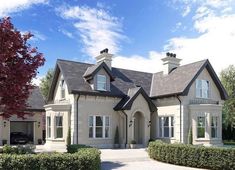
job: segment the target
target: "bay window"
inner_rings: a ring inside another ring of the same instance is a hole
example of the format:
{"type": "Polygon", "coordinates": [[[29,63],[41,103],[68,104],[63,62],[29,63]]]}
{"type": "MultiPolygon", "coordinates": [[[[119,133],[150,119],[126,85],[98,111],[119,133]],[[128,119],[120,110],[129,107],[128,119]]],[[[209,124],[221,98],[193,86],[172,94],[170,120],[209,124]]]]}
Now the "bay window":
{"type": "Polygon", "coordinates": [[[209,81],[205,80],[201,80],[197,79],[196,82],[196,97],[201,98],[209,98],[209,81]]]}
{"type": "Polygon", "coordinates": [[[198,117],[197,118],[197,138],[205,138],[205,116],[200,116],[198,117]]]}
{"type": "Polygon", "coordinates": [[[47,138],[51,138],[51,117],[49,116],[48,115],[46,120],[47,126],[47,138]]]}
{"type": "Polygon", "coordinates": [[[110,136],[110,117],[108,116],[89,116],[89,123],[88,121],[89,127],[89,138],[109,138],[110,136]]]}
{"type": "Polygon", "coordinates": [[[168,117],[159,117],[159,137],[164,138],[169,138],[174,137],[174,117],[172,116],[168,117]]]}
{"type": "Polygon", "coordinates": [[[56,130],[56,138],[63,138],[63,117],[61,116],[55,116],[55,120],[56,130]]]}
{"type": "Polygon", "coordinates": [[[218,136],[218,117],[216,116],[212,116],[211,119],[211,138],[217,138],[218,136]]]}

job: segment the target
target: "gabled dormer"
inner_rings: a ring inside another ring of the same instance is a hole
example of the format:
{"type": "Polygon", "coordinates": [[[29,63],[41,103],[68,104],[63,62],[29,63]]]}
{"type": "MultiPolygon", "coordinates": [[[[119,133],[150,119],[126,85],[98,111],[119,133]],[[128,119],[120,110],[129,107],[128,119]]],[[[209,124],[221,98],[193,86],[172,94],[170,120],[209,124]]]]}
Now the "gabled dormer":
{"type": "Polygon", "coordinates": [[[110,91],[110,82],[115,80],[111,70],[112,69],[111,64],[112,58],[112,54],[110,54],[108,53],[108,49],[105,49],[101,51],[99,56],[96,57],[97,61],[98,62],[94,65],[90,67],[89,66],[83,76],[85,80],[89,83],[93,90],[100,91],[110,91]]]}

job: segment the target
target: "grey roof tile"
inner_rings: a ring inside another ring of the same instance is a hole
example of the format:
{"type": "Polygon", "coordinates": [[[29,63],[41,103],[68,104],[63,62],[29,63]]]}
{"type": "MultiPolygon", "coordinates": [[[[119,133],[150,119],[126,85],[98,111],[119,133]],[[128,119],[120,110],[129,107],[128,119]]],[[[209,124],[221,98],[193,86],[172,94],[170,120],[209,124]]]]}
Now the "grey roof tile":
{"type": "Polygon", "coordinates": [[[27,106],[28,104],[27,110],[39,110],[44,111],[44,108],[45,102],[41,93],[39,87],[35,87],[35,88],[31,90],[29,97],[27,101],[27,106]]]}
{"type": "Polygon", "coordinates": [[[163,72],[154,73],[153,76],[152,88],[150,96],[151,95],[152,97],[157,96],[163,96],[173,94],[178,94],[182,93],[191,81],[196,75],[202,67],[206,62],[208,60],[204,60],[185,65],[183,65],[173,70],[170,74],[166,75],[163,74],[163,72]]]}

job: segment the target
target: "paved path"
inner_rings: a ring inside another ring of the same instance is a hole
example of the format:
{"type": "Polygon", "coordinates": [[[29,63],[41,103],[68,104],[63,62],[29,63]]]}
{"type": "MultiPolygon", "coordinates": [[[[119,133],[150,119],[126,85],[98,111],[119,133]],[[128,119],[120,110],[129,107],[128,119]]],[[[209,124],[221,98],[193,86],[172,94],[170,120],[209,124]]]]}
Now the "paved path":
{"type": "Polygon", "coordinates": [[[101,149],[101,152],[102,170],[153,170],[200,170],[198,169],[168,164],[156,161],[149,158],[147,153],[145,149],[101,149]]]}

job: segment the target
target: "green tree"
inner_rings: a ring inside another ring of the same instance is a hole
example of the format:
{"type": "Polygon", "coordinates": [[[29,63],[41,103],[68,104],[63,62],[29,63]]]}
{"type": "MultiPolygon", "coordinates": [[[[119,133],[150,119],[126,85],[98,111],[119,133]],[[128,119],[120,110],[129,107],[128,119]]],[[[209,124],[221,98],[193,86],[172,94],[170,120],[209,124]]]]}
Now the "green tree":
{"type": "Polygon", "coordinates": [[[223,124],[225,128],[231,127],[229,128],[235,128],[235,66],[231,65],[229,67],[221,71],[220,75],[221,81],[226,90],[228,94],[228,100],[225,101],[223,109],[223,124]]]}
{"type": "Polygon", "coordinates": [[[54,71],[52,70],[54,69],[49,69],[47,72],[46,76],[41,79],[41,82],[39,86],[40,86],[40,89],[44,98],[47,99],[49,92],[49,91],[51,84],[53,76],[54,71]]]}

